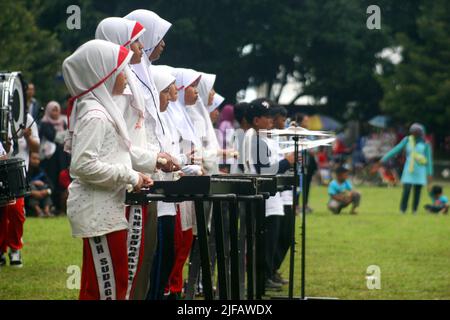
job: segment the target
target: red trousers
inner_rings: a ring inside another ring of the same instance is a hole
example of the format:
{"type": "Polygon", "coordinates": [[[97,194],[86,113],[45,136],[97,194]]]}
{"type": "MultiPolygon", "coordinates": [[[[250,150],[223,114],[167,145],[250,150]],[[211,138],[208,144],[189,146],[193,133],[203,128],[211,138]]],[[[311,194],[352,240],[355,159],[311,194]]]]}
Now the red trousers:
{"type": "Polygon", "coordinates": [[[181,216],[178,204],[177,206],[177,211],[175,227],[175,237],[174,241],[175,247],[175,260],[173,268],[170,275],[168,285],[165,291],[169,292],[174,294],[182,292],[183,284],[183,268],[185,263],[189,256],[193,241],[193,237],[192,228],[182,232],[181,220],[181,216]]]}
{"type": "Polygon", "coordinates": [[[15,251],[22,249],[23,245],[22,241],[23,231],[23,226],[25,221],[24,202],[24,197],[16,199],[15,204],[8,205],[0,208],[0,252],[5,253],[8,247],[15,251]]]}
{"type": "Polygon", "coordinates": [[[128,283],[128,267],[127,230],[122,230],[102,236],[83,239],[83,262],[81,279],[80,300],[125,300],[126,298],[128,283]]]}

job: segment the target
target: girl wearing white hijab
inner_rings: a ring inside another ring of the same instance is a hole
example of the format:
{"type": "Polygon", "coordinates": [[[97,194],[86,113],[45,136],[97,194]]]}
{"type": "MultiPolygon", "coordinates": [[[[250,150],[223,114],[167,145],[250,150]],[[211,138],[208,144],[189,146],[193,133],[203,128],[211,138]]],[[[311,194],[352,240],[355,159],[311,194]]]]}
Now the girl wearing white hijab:
{"type": "Polygon", "coordinates": [[[149,185],[153,182],[144,175],[132,169],[132,162],[136,154],[130,140],[124,119],[113,99],[113,95],[122,93],[125,87],[126,79],[123,70],[133,56],[126,48],[101,40],[92,40],[83,45],[64,61],[62,69],[65,83],[72,97],[69,102],[69,138],[66,142],[67,149],[71,150],[72,156],[70,171],[74,179],[69,188],[69,197],[67,203],[67,213],[72,229],[73,236],[83,238],[83,263],[80,299],[125,299],[128,281],[127,222],[124,211],[124,198],[127,185],[132,185],[137,191],[144,185],[149,185]]]}
{"type": "MultiPolygon", "coordinates": [[[[126,67],[125,70],[128,82],[128,86],[122,95],[114,97],[116,103],[122,109],[124,118],[127,125],[130,137],[134,144],[141,147],[146,147],[146,140],[144,123],[144,115],[145,109],[142,90],[133,77],[130,68],[126,67]]],[[[111,17],[105,19],[100,22],[96,29],[95,38],[108,41],[117,44],[121,45],[133,51],[134,55],[130,61],[130,65],[141,63],[142,53],[142,45],[139,39],[146,31],[144,27],[138,22],[116,17],[111,17]]]]}
{"type": "Polygon", "coordinates": [[[196,133],[193,123],[188,113],[188,108],[193,106],[198,99],[197,85],[201,77],[201,74],[191,69],[177,68],[171,68],[171,73],[176,79],[176,85],[179,91],[178,100],[170,104],[167,113],[172,122],[185,142],[182,145],[183,153],[188,153],[194,149],[201,149],[202,145],[201,141],[196,133]],[[186,102],[185,98],[187,92],[192,96],[190,100],[194,100],[186,102]]]}
{"type": "MultiPolygon", "coordinates": [[[[217,76],[213,74],[202,73],[202,76],[198,88],[200,98],[197,102],[194,108],[197,114],[190,112],[190,116],[195,119],[200,115],[200,116],[195,123],[195,128],[200,128],[203,126],[205,131],[204,146],[205,150],[203,154],[204,162],[204,167],[212,174],[218,174],[218,168],[217,163],[224,164],[227,158],[236,157],[236,153],[234,149],[227,149],[226,146],[231,146],[230,142],[223,147],[219,142],[216,131],[214,128],[210,114],[212,112],[224,101],[224,98],[216,93],[214,89],[214,84],[217,76]],[[217,159],[218,155],[222,159],[217,159]]],[[[234,133],[230,131],[231,132],[227,132],[227,136],[230,140],[234,133]]]]}
{"type": "Polygon", "coordinates": [[[208,111],[211,113],[215,110],[219,108],[221,104],[225,101],[225,98],[221,95],[216,92],[214,95],[212,104],[208,106],[208,111]]]}
{"type": "MultiPolygon", "coordinates": [[[[147,298],[153,300],[162,300],[164,296],[164,289],[167,285],[170,274],[174,264],[175,251],[174,242],[174,236],[176,216],[176,205],[173,203],[158,202],[157,206],[158,222],[157,232],[158,236],[157,247],[151,273],[151,281],[150,291],[147,298]]],[[[152,73],[154,78],[155,86],[159,94],[161,119],[166,129],[163,142],[161,146],[161,149],[172,154],[177,154],[177,149],[178,141],[172,138],[171,132],[164,116],[169,103],[169,87],[175,82],[175,78],[168,72],[153,70],[152,73]]],[[[160,180],[173,180],[173,173],[161,173],[160,180]]]]}
{"type": "MultiPolygon", "coordinates": [[[[135,205],[126,207],[126,214],[129,221],[130,231],[128,238],[129,246],[129,284],[126,298],[137,300],[145,299],[150,285],[148,276],[150,272],[156,245],[156,228],[151,226],[157,223],[156,214],[148,213],[152,206],[142,205],[135,205]]],[[[145,109],[142,88],[136,77],[128,66],[124,68],[129,84],[122,95],[115,95],[114,100],[121,110],[133,145],[146,149],[147,143],[144,119],[145,109]]],[[[129,65],[141,64],[142,52],[142,45],[139,40],[145,32],[145,28],[138,22],[122,18],[111,17],[100,21],[96,31],[96,38],[102,39],[130,48],[134,53],[129,65]]],[[[170,156],[160,153],[158,159],[165,158],[170,161],[170,156]]],[[[161,151],[155,148],[154,152],[161,151]]],[[[150,170],[145,173],[154,173],[150,170]]],[[[170,171],[171,167],[164,169],[170,171]]]]}
{"type": "MultiPolygon", "coordinates": [[[[169,96],[170,101],[166,112],[162,112],[163,120],[167,123],[174,145],[173,153],[180,163],[182,167],[183,174],[188,175],[194,175],[203,174],[201,166],[197,165],[188,165],[189,161],[191,149],[196,146],[201,147],[200,141],[195,134],[194,129],[186,110],[185,101],[185,89],[191,86],[198,78],[199,74],[192,72],[183,75],[178,69],[167,66],[152,66],[152,72],[155,76],[155,82],[159,74],[165,74],[169,73],[178,76],[177,82],[171,84],[169,88],[169,96]],[[178,87],[181,91],[178,95],[178,87]]],[[[175,222],[175,262],[165,291],[170,295],[176,297],[180,295],[183,287],[183,267],[189,255],[193,239],[192,226],[193,228],[193,204],[190,200],[177,204],[177,214],[175,222]]]]}
{"type": "MultiPolygon", "coordinates": [[[[174,108],[174,118],[178,121],[177,128],[181,128],[193,135],[198,140],[194,144],[202,160],[202,169],[205,174],[214,174],[218,172],[217,157],[218,146],[209,116],[209,114],[204,106],[201,98],[199,94],[200,85],[203,75],[200,73],[191,69],[177,68],[175,72],[177,80],[177,86],[181,89],[178,100],[176,105],[177,109],[174,108]],[[175,117],[184,115],[183,122],[175,117]],[[192,90],[195,98],[187,100],[186,98],[192,95],[192,90]]],[[[197,246],[191,250],[191,261],[196,261],[189,267],[189,279],[188,284],[189,288],[193,288],[195,282],[198,277],[199,271],[199,255],[197,250],[194,250],[197,246]]],[[[195,221],[195,212],[192,204],[181,217],[191,217],[191,223],[193,226],[193,233],[196,234],[195,221]]],[[[210,220],[210,208],[209,203],[205,203],[205,212],[209,212],[207,218],[208,224],[210,220]]],[[[182,133],[185,136],[189,133],[182,133]]],[[[211,242],[214,239],[210,238],[211,242]]]]}
{"type": "Polygon", "coordinates": [[[143,25],[147,31],[140,37],[143,45],[144,56],[141,63],[132,65],[131,67],[134,77],[140,85],[143,93],[145,108],[145,123],[148,148],[155,150],[161,150],[166,129],[161,119],[161,115],[159,109],[160,102],[158,93],[150,70],[151,62],[159,58],[165,45],[163,38],[172,25],[169,22],[161,18],[154,12],[147,10],[140,9],[132,12],[125,17],[125,19],[136,21],[143,25]]]}
{"type": "MultiPolygon", "coordinates": [[[[220,115],[220,113],[218,109],[220,106],[225,100],[225,98],[219,94],[217,92],[214,96],[213,102],[211,106],[208,107],[208,110],[210,114],[210,118],[214,126],[216,126],[218,122],[220,115]]],[[[216,136],[220,134],[216,128],[216,136]]]]}

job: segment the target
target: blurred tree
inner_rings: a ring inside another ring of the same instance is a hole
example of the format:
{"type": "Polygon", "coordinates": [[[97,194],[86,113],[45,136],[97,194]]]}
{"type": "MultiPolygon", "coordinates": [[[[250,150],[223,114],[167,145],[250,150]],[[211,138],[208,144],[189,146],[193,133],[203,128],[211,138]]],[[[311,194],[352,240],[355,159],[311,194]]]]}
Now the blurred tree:
{"type": "Polygon", "coordinates": [[[385,30],[368,30],[366,25],[368,1],[348,1],[344,0],[324,1],[307,0],[300,13],[300,23],[303,24],[302,30],[307,40],[302,45],[304,54],[300,56],[302,65],[306,72],[303,77],[303,92],[299,92],[299,96],[303,94],[311,95],[318,98],[327,97],[326,112],[338,118],[367,118],[378,112],[378,103],[383,93],[374,75],[374,69],[377,62],[376,53],[382,50],[387,44],[387,36],[385,30]]]}
{"type": "MultiPolygon", "coordinates": [[[[305,95],[326,99],[327,103],[323,108],[324,112],[342,119],[367,119],[380,112],[379,104],[383,96],[383,89],[387,91],[383,105],[387,111],[397,98],[393,93],[392,83],[402,72],[406,73],[413,57],[405,57],[405,67],[395,66],[377,56],[385,47],[403,45],[408,52],[408,46],[415,45],[418,53],[425,42],[416,22],[418,15],[423,21],[429,14],[432,20],[436,15],[435,11],[419,9],[424,0],[378,0],[381,10],[382,30],[370,30],[366,28],[366,9],[372,3],[368,0],[242,0],[238,2],[230,0],[189,0],[181,1],[155,0],[149,3],[143,0],[111,1],[77,0],[23,0],[29,10],[34,12],[39,26],[57,34],[63,50],[71,52],[84,42],[93,38],[96,26],[100,20],[108,16],[123,16],[134,9],[141,8],[152,10],[171,22],[173,26],[166,37],[167,48],[158,64],[167,64],[177,67],[188,67],[207,72],[218,74],[216,88],[232,102],[238,91],[253,85],[267,84],[266,95],[278,100],[285,84],[293,78],[300,84],[298,93],[290,103],[305,95]],[[82,13],[82,30],[68,30],[66,26],[66,8],[71,4],[79,5],[82,13]],[[383,80],[379,81],[375,70],[380,64],[383,68],[383,80]]],[[[433,41],[444,41],[431,38],[428,43],[432,47],[433,41]]],[[[437,33],[430,33],[426,36],[442,36],[437,33]]],[[[435,64],[445,64],[442,58],[435,64]]]]}
{"type": "MultiPolygon", "coordinates": [[[[178,67],[189,67],[199,70],[218,74],[216,88],[232,102],[238,91],[253,85],[267,84],[266,95],[278,100],[289,78],[298,81],[301,89],[289,104],[293,104],[300,96],[309,95],[319,98],[326,97],[328,102],[326,112],[339,117],[368,117],[379,112],[378,105],[382,92],[373,72],[377,59],[375,55],[387,44],[386,32],[366,30],[366,11],[369,1],[347,0],[328,0],[319,2],[312,0],[244,0],[240,1],[222,0],[211,1],[205,0],[176,1],[156,0],[147,6],[174,24],[166,38],[167,49],[158,64],[167,64],[178,67]]],[[[83,42],[92,38],[99,20],[107,16],[122,16],[137,8],[147,8],[142,0],[95,2],[91,0],[27,0],[38,12],[40,25],[50,30],[56,30],[65,50],[73,51],[83,42]],[[67,17],[65,10],[69,4],[78,4],[82,11],[82,30],[67,30],[65,23],[67,17]]]]}
{"type": "Polygon", "coordinates": [[[20,0],[18,1],[1,1],[0,8],[0,48],[0,69],[10,71],[22,71],[26,81],[31,82],[35,82],[37,87],[37,97],[43,99],[42,104],[50,97],[60,96],[62,92],[58,86],[55,86],[57,73],[60,68],[63,55],[61,51],[61,46],[55,34],[46,30],[42,30],[38,27],[33,14],[25,5],[25,1],[20,0]]]}
{"type": "Polygon", "coordinates": [[[436,0],[420,6],[420,15],[417,20],[417,37],[412,37],[405,33],[400,33],[396,39],[403,49],[403,61],[394,68],[392,73],[380,78],[385,94],[382,103],[382,109],[405,122],[412,122],[416,121],[424,123],[428,129],[441,137],[448,133],[448,124],[450,117],[450,24],[448,18],[450,14],[450,2],[443,0],[436,0]]]}

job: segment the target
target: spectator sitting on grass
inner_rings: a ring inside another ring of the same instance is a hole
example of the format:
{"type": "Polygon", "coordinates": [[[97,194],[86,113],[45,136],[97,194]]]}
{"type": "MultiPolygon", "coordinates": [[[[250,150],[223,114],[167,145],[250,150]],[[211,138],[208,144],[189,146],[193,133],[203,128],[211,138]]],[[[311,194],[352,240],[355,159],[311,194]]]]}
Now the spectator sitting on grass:
{"type": "Polygon", "coordinates": [[[429,204],[425,205],[425,208],[428,212],[433,213],[442,213],[447,214],[448,212],[449,207],[448,198],[444,195],[443,194],[443,189],[440,185],[436,185],[432,187],[430,194],[432,200],[432,204],[429,204]]]}
{"type": "Polygon", "coordinates": [[[348,178],[348,174],[349,170],[346,168],[341,166],[336,169],[336,178],[331,181],[328,188],[328,194],[330,195],[330,199],[328,204],[328,208],[335,214],[339,214],[341,210],[351,204],[352,206],[350,213],[353,214],[357,214],[356,209],[359,206],[361,197],[360,193],[353,190],[352,185],[348,178]]]}
{"type": "Polygon", "coordinates": [[[30,156],[29,173],[28,172],[30,183],[31,193],[28,199],[28,207],[39,217],[47,217],[52,216],[50,211],[52,204],[51,196],[52,192],[51,187],[51,183],[49,179],[45,173],[40,167],[40,160],[39,153],[32,152],[30,156]]]}

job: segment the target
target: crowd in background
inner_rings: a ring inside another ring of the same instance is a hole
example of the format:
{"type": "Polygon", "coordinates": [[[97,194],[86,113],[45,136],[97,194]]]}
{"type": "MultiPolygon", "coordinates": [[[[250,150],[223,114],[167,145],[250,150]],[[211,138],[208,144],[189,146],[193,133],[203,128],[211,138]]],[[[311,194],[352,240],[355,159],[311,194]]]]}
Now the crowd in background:
{"type": "Polygon", "coordinates": [[[68,153],[64,152],[63,148],[67,127],[66,116],[62,114],[62,110],[60,104],[55,101],[49,101],[43,109],[40,104],[35,98],[35,87],[33,83],[29,83],[27,87],[27,105],[29,114],[35,119],[39,133],[39,137],[40,143],[38,152],[30,151],[30,159],[28,171],[28,178],[30,182],[31,192],[30,196],[26,198],[25,203],[27,214],[42,217],[46,217],[65,213],[67,194],[67,189],[70,183],[69,167],[70,163],[70,157],[68,153]]]}
{"type": "MultiPolygon", "coordinates": [[[[402,126],[381,128],[366,126],[358,136],[354,137],[344,130],[336,134],[336,139],[331,148],[323,146],[309,151],[307,166],[307,194],[312,180],[323,185],[327,185],[333,180],[333,171],[342,166],[349,169],[352,177],[352,181],[355,185],[368,184],[394,186],[399,184],[405,160],[405,154],[400,154],[396,157],[388,160],[382,167],[378,161],[408,134],[407,129],[402,126]]],[[[39,153],[31,152],[28,171],[32,192],[26,201],[27,213],[40,217],[64,214],[66,208],[67,190],[71,180],[69,172],[70,155],[63,151],[64,138],[67,130],[67,118],[59,103],[55,101],[49,101],[43,109],[40,104],[35,98],[35,84],[29,83],[27,91],[27,102],[29,114],[35,119],[38,126],[40,142],[39,153]]],[[[233,150],[232,142],[235,129],[246,127],[243,110],[247,104],[243,102],[236,105],[227,104],[211,112],[211,118],[216,130],[217,138],[224,150],[233,150]]],[[[281,118],[274,117],[274,121],[278,121],[278,127],[288,127],[295,122],[306,129],[309,125],[309,115],[302,113],[289,114],[286,108],[282,108],[281,118]]],[[[220,169],[226,173],[230,165],[225,165],[220,169]]],[[[426,140],[432,144],[432,136],[426,136],[426,140]]],[[[308,213],[313,210],[307,206],[308,213]]],[[[231,161],[224,159],[224,163],[231,161]]]]}

